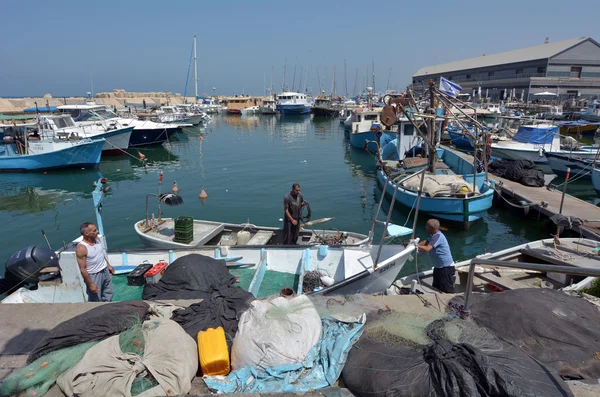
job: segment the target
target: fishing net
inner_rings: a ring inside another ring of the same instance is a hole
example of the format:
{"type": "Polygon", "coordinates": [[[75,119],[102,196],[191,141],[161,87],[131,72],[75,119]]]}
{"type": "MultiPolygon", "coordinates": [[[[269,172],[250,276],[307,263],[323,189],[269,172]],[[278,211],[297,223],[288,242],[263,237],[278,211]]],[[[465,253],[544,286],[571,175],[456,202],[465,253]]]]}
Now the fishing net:
{"type": "Polygon", "coordinates": [[[303,293],[310,293],[323,286],[321,280],[322,274],[317,271],[306,271],[303,277],[303,283],[302,287],[303,293]]]}
{"type": "MultiPolygon", "coordinates": [[[[155,329],[157,326],[157,322],[149,322],[143,323],[139,318],[130,328],[119,335],[119,346],[122,352],[137,355],[143,358],[145,350],[145,332],[151,329],[155,329]]],[[[150,372],[146,369],[137,375],[131,386],[131,395],[134,396],[138,395],[158,385],[159,384],[150,372]]]]}
{"type": "Polygon", "coordinates": [[[376,321],[371,322],[367,322],[364,332],[368,337],[386,344],[413,346],[424,345],[430,343],[431,341],[427,334],[427,328],[433,321],[442,317],[442,313],[422,315],[390,311],[382,313],[376,321]]]}
{"type": "Polygon", "coordinates": [[[99,341],[92,341],[51,352],[37,359],[19,371],[6,378],[0,385],[0,395],[7,396],[15,394],[24,391],[27,396],[36,397],[41,397],[50,389],[60,375],[76,365],[90,348],[95,345],[99,341]]]}

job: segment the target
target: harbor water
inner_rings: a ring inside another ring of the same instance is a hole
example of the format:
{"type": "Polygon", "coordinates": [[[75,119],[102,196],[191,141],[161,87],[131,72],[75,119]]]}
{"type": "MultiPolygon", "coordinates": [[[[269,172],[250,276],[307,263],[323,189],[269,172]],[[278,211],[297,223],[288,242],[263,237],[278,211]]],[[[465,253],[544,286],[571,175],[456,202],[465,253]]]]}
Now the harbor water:
{"type": "MultiPolygon", "coordinates": [[[[102,176],[107,178],[110,190],[106,196],[102,212],[109,250],[143,247],[133,228],[135,221],[145,218],[146,194],[171,191],[175,180],[185,204],[175,207],[162,206],[163,217],[190,216],[199,219],[237,223],[249,222],[257,225],[280,226],[283,215],[283,197],[294,183],[300,183],[304,199],[310,203],[313,219],[331,217],[335,219],[316,228],[332,228],[369,234],[381,195],[376,179],[374,155],[352,147],[337,119],[317,118],[310,116],[239,116],[217,115],[206,127],[189,129],[174,135],[170,142],[129,151],[128,155],[103,157],[99,169],[21,174],[0,174],[0,222],[3,226],[0,250],[0,273],[4,272],[4,262],[14,252],[28,245],[45,245],[42,229],[54,249],[78,237],[80,224],[86,221],[95,222],[92,200],[93,182],[102,176]],[[209,197],[202,201],[198,196],[203,188],[209,197]],[[139,160],[140,152],[147,157],[146,167],[139,160]],[[165,174],[163,184],[159,187],[159,173],[165,174]]],[[[467,259],[487,251],[494,251],[548,236],[535,221],[526,221],[505,210],[493,208],[467,231],[449,224],[446,233],[455,260],[467,259]]],[[[392,222],[411,227],[414,211],[396,205],[392,215],[392,222]]],[[[590,183],[574,185],[582,195],[592,200],[593,190],[590,183]]],[[[427,217],[421,213],[417,228],[417,237],[426,238],[425,224],[427,217]]],[[[149,196],[149,216],[158,216],[158,201],[149,196]]],[[[431,266],[427,256],[420,253],[417,265],[421,268],[431,266]]],[[[384,221],[391,202],[386,197],[379,219],[384,221]]],[[[407,262],[404,274],[414,271],[415,261],[407,262]]],[[[375,243],[379,243],[382,225],[378,225],[375,243]]]]}

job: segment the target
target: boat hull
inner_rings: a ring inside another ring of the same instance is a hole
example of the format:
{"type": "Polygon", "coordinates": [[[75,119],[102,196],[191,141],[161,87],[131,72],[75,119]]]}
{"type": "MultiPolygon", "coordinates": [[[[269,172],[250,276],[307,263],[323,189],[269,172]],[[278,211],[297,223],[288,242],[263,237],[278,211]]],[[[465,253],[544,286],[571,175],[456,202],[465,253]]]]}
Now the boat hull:
{"type": "Polygon", "coordinates": [[[241,109],[229,109],[228,107],[227,112],[229,114],[241,114],[241,109]]]}
{"type": "Polygon", "coordinates": [[[99,138],[104,138],[105,140],[102,150],[102,155],[119,155],[124,153],[128,149],[131,135],[135,127],[128,127],[123,129],[118,130],[110,131],[104,134],[89,138],[96,141],[99,138]]]}
{"type": "Polygon", "coordinates": [[[567,170],[569,168],[571,177],[587,179],[591,179],[591,171],[593,168],[593,163],[591,159],[587,161],[562,155],[557,155],[546,153],[547,161],[552,170],[552,172],[559,176],[566,176],[567,170]]]}
{"type": "Polygon", "coordinates": [[[315,116],[332,117],[337,117],[339,114],[339,110],[331,108],[315,107],[313,107],[311,111],[315,116]]]}
{"type": "Polygon", "coordinates": [[[311,107],[306,105],[300,104],[296,104],[298,105],[277,105],[276,109],[280,114],[285,115],[299,115],[310,114],[311,112],[311,107]]]}
{"type": "Polygon", "coordinates": [[[455,147],[459,148],[468,149],[473,149],[474,147],[472,141],[463,134],[450,129],[447,130],[447,131],[450,138],[455,147]]]}
{"type": "Polygon", "coordinates": [[[40,152],[36,154],[22,155],[0,156],[0,171],[5,172],[16,172],[39,171],[68,168],[93,168],[97,167],[100,161],[104,139],[75,143],[70,146],[60,149],[44,153],[40,152]]]}
{"type": "MultiPolygon", "coordinates": [[[[367,149],[372,152],[376,152],[378,149],[378,145],[374,142],[375,140],[380,141],[376,137],[374,131],[369,131],[365,132],[350,132],[350,142],[352,146],[362,150],[364,150],[367,141],[369,141],[367,149]]],[[[390,133],[383,132],[383,134],[388,135],[393,140],[396,136],[396,132],[390,133]]]]}
{"type": "Polygon", "coordinates": [[[600,196],[600,169],[594,168],[592,172],[592,177],[591,175],[592,181],[592,183],[597,195],[600,196]]]}
{"type": "Polygon", "coordinates": [[[170,127],[151,129],[142,129],[134,128],[131,134],[129,142],[129,147],[143,146],[146,145],[162,143],[169,140],[167,139],[180,129],[176,126],[168,126],[170,127]]]}

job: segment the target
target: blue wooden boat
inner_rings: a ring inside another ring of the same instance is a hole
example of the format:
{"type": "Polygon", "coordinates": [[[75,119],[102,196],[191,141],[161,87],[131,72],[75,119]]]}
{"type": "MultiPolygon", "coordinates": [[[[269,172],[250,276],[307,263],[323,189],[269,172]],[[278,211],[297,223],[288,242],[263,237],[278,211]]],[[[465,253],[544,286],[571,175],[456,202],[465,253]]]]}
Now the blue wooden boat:
{"type": "Polygon", "coordinates": [[[96,140],[87,139],[67,140],[48,138],[42,139],[30,137],[23,139],[23,134],[12,133],[3,138],[4,145],[0,147],[0,171],[13,171],[17,172],[30,171],[42,171],[56,169],[77,167],[78,168],[90,168],[98,166],[105,141],[103,138],[96,140]]]}
{"type": "Polygon", "coordinates": [[[455,147],[463,149],[474,149],[473,140],[474,138],[472,129],[464,130],[458,126],[448,126],[447,131],[450,138],[455,147]],[[471,138],[470,138],[465,134],[471,134],[471,138]]]}
{"type": "Polygon", "coordinates": [[[598,168],[594,168],[592,172],[592,183],[597,195],[600,196],[600,169],[598,168]]]}
{"type": "MultiPolygon", "coordinates": [[[[431,195],[424,192],[421,197],[420,206],[420,211],[427,213],[436,218],[454,222],[462,223],[464,229],[468,229],[471,223],[481,218],[491,206],[494,195],[493,182],[485,182],[485,172],[473,173],[473,164],[448,149],[437,148],[437,158],[441,160],[436,163],[436,175],[453,175],[463,182],[463,187],[456,191],[447,191],[431,195]],[[477,188],[477,192],[469,191],[474,181],[477,188]]],[[[393,169],[393,162],[385,162],[392,179],[386,185],[387,175],[382,168],[377,171],[378,181],[381,186],[385,186],[385,193],[393,197],[396,188],[395,201],[409,208],[413,208],[416,204],[418,193],[418,186],[413,190],[406,187],[411,177],[414,182],[420,181],[420,172],[425,166],[427,160],[418,158],[414,161],[404,160],[405,164],[404,168],[393,169]],[[411,167],[411,163],[420,163],[420,165],[411,167]]]]}
{"type": "Polygon", "coordinates": [[[311,104],[306,94],[297,93],[293,92],[284,92],[276,96],[278,101],[276,107],[276,111],[280,112],[281,115],[302,115],[311,113],[311,104]]]}

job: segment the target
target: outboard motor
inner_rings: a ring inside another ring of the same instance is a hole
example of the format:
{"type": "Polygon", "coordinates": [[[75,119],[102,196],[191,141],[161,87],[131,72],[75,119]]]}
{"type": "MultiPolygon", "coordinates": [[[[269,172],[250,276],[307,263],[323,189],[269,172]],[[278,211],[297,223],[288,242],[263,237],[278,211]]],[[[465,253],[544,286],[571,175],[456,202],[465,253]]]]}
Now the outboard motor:
{"type": "Polygon", "coordinates": [[[8,259],[6,263],[5,278],[0,280],[0,293],[8,292],[18,286],[30,284],[37,286],[40,281],[46,281],[60,276],[60,270],[41,273],[44,268],[59,268],[59,260],[58,256],[54,251],[47,247],[39,246],[29,246],[12,254],[8,259]]]}

